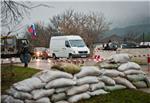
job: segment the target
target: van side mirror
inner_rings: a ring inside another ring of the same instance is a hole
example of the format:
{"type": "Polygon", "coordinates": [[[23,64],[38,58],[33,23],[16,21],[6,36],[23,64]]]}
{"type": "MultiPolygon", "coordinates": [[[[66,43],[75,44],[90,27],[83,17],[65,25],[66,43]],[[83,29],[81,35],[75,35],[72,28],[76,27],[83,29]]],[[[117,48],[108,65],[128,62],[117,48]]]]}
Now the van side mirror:
{"type": "Polygon", "coordinates": [[[70,48],[70,45],[68,44],[66,44],[66,47],[70,48]]]}

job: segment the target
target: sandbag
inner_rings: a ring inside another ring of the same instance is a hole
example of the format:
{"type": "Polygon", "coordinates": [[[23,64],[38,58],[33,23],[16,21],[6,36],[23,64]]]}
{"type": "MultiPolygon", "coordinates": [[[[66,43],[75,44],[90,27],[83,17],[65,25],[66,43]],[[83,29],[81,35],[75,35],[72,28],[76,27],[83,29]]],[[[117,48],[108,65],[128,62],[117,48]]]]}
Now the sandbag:
{"type": "Polygon", "coordinates": [[[33,76],[39,77],[43,82],[48,82],[55,79],[62,78],[67,78],[72,79],[73,78],[72,74],[71,74],[65,72],[59,71],[45,70],[33,76]]]}
{"type": "Polygon", "coordinates": [[[69,87],[58,88],[54,91],[57,93],[65,92],[66,91],[70,88],[73,86],[71,86],[69,87]]]}
{"type": "Polygon", "coordinates": [[[82,68],[81,66],[81,71],[78,73],[74,75],[78,78],[79,78],[87,76],[98,76],[100,73],[99,68],[94,66],[83,66],[82,68]]]}
{"type": "Polygon", "coordinates": [[[134,85],[138,88],[147,88],[147,84],[143,81],[136,81],[138,82],[133,82],[134,85]]]}
{"type": "Polygon", "coordinates": [[[107,76],[100,76],[99,80],[102,81],[107,85],[115,85],[116,84],[114,80],[111,78],[107,76]]]}
{"type": "Polygon", "coordinates": [[[40,99],[42,97],[47,97],[52,95],[55,91],[55,89],[46,89],[48,90],[42,89],[36,89],[38,90],[34,90],[30,93],[33,95],[33,99],[40,99]]]}
{"type": "Polygon", "coordinates": [[[11,88],[5,92],[12,96],[19,99],[32,99],[32,95],[30,93],[26,92],[18,91],[13,88],[11,88]]]}
{"type": "Polygon", "coordinates": [[[116,69],[121,65],[118,63],[111,63],[104,62],[97,64],[100,68],[111,69],[116,69]]]}
{"type": "Polygon", "coordinates": [[[60,94],[56,94],[52,95],[51,99],[54,103],[55,102],[66,99],[66,94],[64,93],[58,93],[60,94]]]}
{"type": "Polygon", "coordinates": [[[105,84],[104,82],[100,81],[99,82],[94,84],[90,84],[90,90],[93,91],[99,89],[104,88],[105,84]]]}
{"type": "Polygon", "coordinates": [[[131,70],[133,69],[129,70],[124,71],[124,72],[126,75],[139,74],[146,74],[141,70],[131,70]]]}
{"type": "Polygon", "coordinates": [[[70,103],[68,101],[62,100],[63,101],[54,102],[57,103],[70,103]]]}
{"type": "Polygon", "coordinates": [[[122,77],[126,75],[122,72],[115,70],[111,70],[105,69],[103,73],[103,75],[110,76],[108,77],[113,77],[122,76],[122,77]]]}
{"type": "Polygon", "coordinates": [[[150,88],[150,77],[146,77],[144,80],[146,81],[148,87],[150,88]]]}
{"type": "Polygon", "coordinates": [[[36,99],[36,103],[51,103],[49,98],[48,97],[45,97],[41,98],[37,100],[36,99]]]}
{"type": "Polygon", "coordinates": [[[109,56],[111,57],[107,59],[111,62],[118,63],[125,63],[130,61],[130,58],[128,54],[124,53],[120,54],[116,54],[109,56]]]}
{"type": "Polygon", "coordinates": [[[83,77],[77,80],[77,85],[89,84],[94,83],[98,83],[99,81],[97,77],[93,76],[85,76],[87,77],[83,77]]]}
{"type": "Polygon", "coordinates": [[[130,81],[134,82],[139,81],[143,81],[146,77],[147,76],[143,74],[140,74],[136,75],[127,75],[127,79],[130,81]]]}
{"type": "Polygon", "coordinates": [[[132,89],[136,89],[136,88],[131,82],[124,78],[118,77],[116,78],[114,78],[114,79],[117,84],[121,84],[127,87],[128,88],[132,89]]]}
{"type": "Polygon", "coordinates": [[[75,81],[71,79],[63,78],[59,78],[61,79],[56,79],[49,82],[45,87],[46,88],[57,88],[61,87],[72,86],[76,84],[76,81],[75,81]]]}
{"type": "Polygon", "coordinates": [[[9,95],[5,96],[7,95],[1,97],[4,99],[2,99],[2,103],[24,103],[22,100],[13,98],[12,96],[7,96],[9,95]]]}
{"type": "Polygon", "coordinates": [[[41,98],[37,100],[25,100],[25,103],[51,103],[49,98],[48,97],[45,97],[41,98]]]}
{"type": "Polygon", "coordinates": [[[34,89],[36,89],[41,88],[45,86],[45,83],[42,83],[42,82],[39,78],[35,77],[31,77],[33,78],[26,79],[17,83],[13,84],[13,87],[18,90],[20,91],[29,92],[33,90],[34,89]]]}
{"type": "Polygon", "coordinates": [[[89,99],[90,98],[90,94],[89,96],[88,92],[86,92],[84,93],[79,94],[69,97],[69,100],[68,98],[69,103],[79,102],[77,101],[84,99],[89,99]]]}
{"type": "Polygon", "coordinates": [[[1,95],[1,102],[2,102],[10,95],[1,95]]]}
{"type": "Polygon", "coordinates": [[[89,88],[89,84],[83,84],[85,85],[78,86],[74,86],[66,91],[67,95],[71,96],[72,95],[78,94],[79,93],[86,92],[89,88]]]}
{"type": "Polygon", "coordinates": [[[102,94],[107,94],[109,92],[106,92],[106,91],[102,89],[97,89],[99,90],[96,90],[92,92],[87,92],[92,96],[96,96],[102,94]]]}
{"type": "Polygon", "coordinates": [[[116,84],[118,85],[110,86],[106,86],[105,85],[104,90],[108,91],[112,91],[116,90],[125,89],[126,87],[127,86],[120,85],[116,84]]]}
{"type": "Polygon", "coordinates": [[[119,66],[118,69],[118,70],[123,72],[124,71],[133,69],[131,70],[140,70],[141,69],[140,65],[136,64],[138,63],[131,62],[127,62],[129,63],[125,63],[119,66]]]}

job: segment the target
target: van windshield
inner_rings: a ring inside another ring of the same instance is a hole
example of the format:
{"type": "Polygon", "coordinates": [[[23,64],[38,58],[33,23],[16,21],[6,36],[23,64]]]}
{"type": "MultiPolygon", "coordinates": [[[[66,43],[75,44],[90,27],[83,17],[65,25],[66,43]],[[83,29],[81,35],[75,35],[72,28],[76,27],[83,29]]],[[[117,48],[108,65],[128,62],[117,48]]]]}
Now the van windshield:
{"type": "Polygon", "coordinates": [[[84,40],[69,40],[70,43],[72,47],[84,47],[85,45],[86,44],[82,41],[84,40]]]}

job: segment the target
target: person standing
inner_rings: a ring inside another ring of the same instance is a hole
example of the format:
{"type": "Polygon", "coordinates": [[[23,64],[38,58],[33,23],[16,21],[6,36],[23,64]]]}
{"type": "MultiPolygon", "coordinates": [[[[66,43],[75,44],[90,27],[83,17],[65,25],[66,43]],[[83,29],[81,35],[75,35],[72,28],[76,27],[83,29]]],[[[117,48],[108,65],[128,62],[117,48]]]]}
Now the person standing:
{"type": "Polygon", "coordinates": [[[29,48],[25,43],[23,43],[22,52],[21,53],[23,57],[22,60],[23,58],[24,67],[28,67],[29,55],[30,55],[29,48]]]}

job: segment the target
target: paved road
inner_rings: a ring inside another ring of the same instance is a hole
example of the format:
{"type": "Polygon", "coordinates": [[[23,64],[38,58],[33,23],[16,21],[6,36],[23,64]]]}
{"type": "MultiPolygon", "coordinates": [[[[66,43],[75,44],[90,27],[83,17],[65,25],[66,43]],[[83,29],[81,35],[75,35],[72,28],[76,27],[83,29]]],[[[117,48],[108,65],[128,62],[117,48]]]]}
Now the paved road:
{"type": "MultiPolygon", "coordinates": [[[[50,69],[52,65],[52,61],[51,60],[47,60],[35,59],[37,60],[32,60],[29,64],[28,66],[32,68],[40,69],[41,70],[50,69]]],[[[19,63],[14,65],[23,66],[25,65],[22,63],[19,63]]]]}
{"type": "MultiPolygon", "coordinates": [[[[29,62],[29,67],[30,67],[43,70],[46,69],[50,69],[50,68],[53,64],[53,60],[49,59],[48,60],[34,59],[35,60],[31,60],[30,64],[29,62]]],[[[24,64],[20,62],[20,59],[18,58],[12,58],[12,60],[8,59],[1,59],[1,64],[6,63],[10,63],[12,61],[15,65],[24,66],[24,64]]],[[[150,67],[148,71],[148,66],[146,65],[141,65],[143,71],[146,72],[150,77],[150,67]]],[[[88,65],[92,64],[90,63],[95,64],[91,62],[93,61],[89,61],[84,64],[88,65]]]]}

